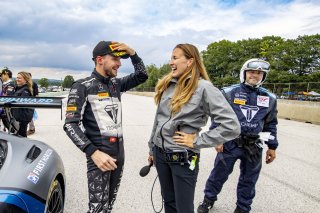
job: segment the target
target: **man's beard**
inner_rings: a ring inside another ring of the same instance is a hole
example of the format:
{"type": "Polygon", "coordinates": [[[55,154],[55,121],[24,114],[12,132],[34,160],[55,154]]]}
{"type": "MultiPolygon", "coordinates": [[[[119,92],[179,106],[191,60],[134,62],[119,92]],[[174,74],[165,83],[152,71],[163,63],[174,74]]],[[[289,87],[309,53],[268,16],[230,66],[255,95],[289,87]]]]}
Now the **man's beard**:
{"type": "Polygon", "coordinates": [[[111,78],[116,77],[116,75],[110,70],[104,70],[107,76],[111,78]]]}

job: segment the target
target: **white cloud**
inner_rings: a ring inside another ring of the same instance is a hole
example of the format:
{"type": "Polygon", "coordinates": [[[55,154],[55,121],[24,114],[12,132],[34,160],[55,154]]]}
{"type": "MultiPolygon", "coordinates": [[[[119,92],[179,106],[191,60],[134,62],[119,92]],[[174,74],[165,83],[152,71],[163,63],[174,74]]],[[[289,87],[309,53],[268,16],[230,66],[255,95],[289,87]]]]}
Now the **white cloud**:
{"type": "Polygon", "coordinates": [[[35,79],[39,79],[43,78],[52,79],[63,80],[65,76],[70,75],[76,80],[82,78],[89,76],[91,73],[91,71],[76,71],[68,69],[49,68],[45,67],[11,67],[10,69],[12,72],[14,78],[17,74],[22,71],[29,72],[31,73],[33,78],[35,79]]]}
{"type": "MultiPolygon", "coordinates": [[[[45,67],[41,73],[33,69],[35,78],[42,73],[47,73],[59,79],[69,72],[79,76],[92,70],[93,66],[91,59],[92,49],[99,40],[116,40],[126,42],[136,50],[143,59],[146,65],[152,64],[161,65],[168,62],[173,48],[178,43],[193,43],[201,50],[205,49],[210,43],[224,39],[235,41],[240,39],[257,38],[268,35],[274,35],[286,38],[295,38],[300,35],[320,33],[320,7],[319,0],[298,0],[294,1],[284,0],[263,1],[253,0],[241,1],[187,0],[171,1],[167,0],[159,1],[135,0],[129,1],[107,0],[58,0],[46,1],[24,0],[1,0],[0,5],[2,10],[0,18],[0,66],[19,67],[45,67]]],[[[131,72],[133,66],[127,61],[123,61],[122,73],[131,72]]]]}

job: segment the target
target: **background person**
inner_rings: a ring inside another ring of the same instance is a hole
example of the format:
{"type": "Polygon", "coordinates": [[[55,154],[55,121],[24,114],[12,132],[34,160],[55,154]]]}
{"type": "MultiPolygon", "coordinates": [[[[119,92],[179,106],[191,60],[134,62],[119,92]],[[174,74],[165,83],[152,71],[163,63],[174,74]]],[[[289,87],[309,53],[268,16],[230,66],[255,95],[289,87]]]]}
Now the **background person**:
{"type": "MultiPolygon", "coordinates": [[[[35,130],[34,119],[33,119],[32,119],[30,123],[29,124],[29,130],[27,131],[27,135],[31,135],[35,133],[35,130]]],[[[34,80],[32,85],[33,91],[33,96],[35,97],[39,95],[39,91],[37,83],[35,83],[34,80]]],[[[36,110],[34,110],[34,116],[32,117],[34,118],[36,113],[36,110]]],[[[30,72],[29,74],[32,79],[32,75],[30,72]]]]}
{"type": "Polygon", "coordinates": [[[5,68],[1,71],[0,75],[2,82],[2,96],[12,96],[14,94],[15,90],[15,85],[13,81],[12,80],[12,71],[7,68],[5,68]]]}
{"type": "MultiPolygon", "coordinates": [[[[223,89],[223,93],[237,115],[241,126],[241,133],[240,137],[215,148],[218,153],[215,160],[214,167],[207,181],[204,192],[205,196],[203,201],[198,208],[198,213],[207,213],[211,209],[230,173],[232,173],[235,162],[240,158],[240,175],[237,188],[237,206],[234,212],[239,213],[250,212],[252,202],[255,195],[255,185],[258,179],[262,165],[262,145],[259,137],[264,140],[268,147],[266,154],[266,163],[269,164],[275,159],[276,155],[275,151],[278,145],[277,136],[277,103],[276,96],[260,86],[266,81],[267,74],[270,70],[270,64],[264,60],[258,59],[250,59],[244,63],[240,71],[240,84],[229,87],[223,89]],[[262,132],[264,132],[264,138],[262,138],[262,132]]],[[[214,129],[217,125],[213,123],[212,128],[214,129]]]]}
{"type": "MultiPolygon", "coordinates": [[[[27,128],[28,124],[32,119],[34,111],[34,109],[28,108],[13,108],[12,107],[11,112],[13,116],[19,123],[19,129],[17,134],[23,137],[27,137],[27,128]]],[[[16,79],[17,87],[16,85],[16,90],[14,94],[14,96],[32,96],[33,94],[32,84],[32,80],[28,72],[19,72],[17,75],[16,79]]]]}
{"type": "Polygon", "coordinates": [[[126,91],[146,81],[148,77],[143,62],[134,49],[123,43],[104,41],[100,41],[93,50],[93,59],[95,63],[95,68],[92,73],[91,76],[77,81],[73,84],[69,94],[64,129],[67,134],[77,147],[86,154],[87,160],[87,171],[89,195],[89,212],[111,212],[113,205],[115,201],[123,170],[124,158],[124,152],[122,124],[121,93],[126,91]],[[121,65],[120,58],[128,58],[130,56],[135,72],[122,78],[115,78],[121,65]],[[80,128],[81,123],[84,128],[80,128]]]}
{"type": "Polygon", "coordinates": [[[149,162],[153,161],[158,173],[166,213],[187,213],[194,212],[194,195],[199,168],[200,148],[216,146],[232,139],[238,136],[240,132],[240,127],[235,114],[219,90],[213,86],[209,79],[198,50],[194,45],[188,44],[178,44],[174,49],[171,57],[170,64],[172,71],[161,79],[156,87],[155,101],[158,105],[157,111],[149,143],[149,162]],[[216,129],[205,132],[199,135],[201,128],[206,125],[209,116],[219,125],[216,129]],[[182,161],[172,162],[178,154],[187,158],[186,161],[182,161]],[[187,157],[183,154],[188,153],[187,157]]]}
{"type": "MultiPolygon", "coordinates": [[[[6,66],[1,72],[0,74],[2,86],[1,89],[1,96],[13,96],[13,95],[15,91],[15,85],[13,81],[12,80],[12,72],[6,66]]],[[[1,107],[0,109],[0,116],[2,121],[4,125],[3,130],[6,131],[6,130],[5,126],[9,126],[7,117],[5,113],[1,107]]]]}

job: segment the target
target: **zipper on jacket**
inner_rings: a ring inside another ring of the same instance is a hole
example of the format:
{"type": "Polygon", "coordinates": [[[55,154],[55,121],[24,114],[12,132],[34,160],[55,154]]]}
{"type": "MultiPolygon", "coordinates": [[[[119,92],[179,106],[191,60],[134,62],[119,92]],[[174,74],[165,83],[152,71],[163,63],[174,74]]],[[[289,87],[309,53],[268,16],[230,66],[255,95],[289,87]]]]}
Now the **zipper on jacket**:
{"type": "Polygon", "coordinates": [[[170,121],[172,117],[172,113],[171,112],[169,119],[161,126],[160,130],[160,134],[162,141],[162,147],[163,151],[165,151],[164,144],[164,138],[162,132],[162,130],[165,124],[170,121]]]}

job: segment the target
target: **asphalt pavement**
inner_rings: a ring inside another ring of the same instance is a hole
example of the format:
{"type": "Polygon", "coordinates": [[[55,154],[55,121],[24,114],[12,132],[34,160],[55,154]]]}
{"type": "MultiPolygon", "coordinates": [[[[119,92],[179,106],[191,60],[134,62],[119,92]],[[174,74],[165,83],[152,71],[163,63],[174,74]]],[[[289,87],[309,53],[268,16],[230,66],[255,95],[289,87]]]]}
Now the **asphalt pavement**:
{"type": "MultiPolygon", "coordinates": [[[[271,212],[279,213],[298,212],[315,213],[320,211],[320,125],[316,125],[287,120],[279,119],[278,132],[279,146],[276,159],[273,163],[268,165],[264,163],[256,188],[256,196],[252,205],[252,212],[266,213],[271,212]]],[[[126,159],[122,180],[113,212],[118,213],[150,213],[154,212],[151,202],[151,189],[156,177],[155,168],[151,168],[150,174],[143,178],[139,176],[140,168],[147,165],[148,147],[147,142],[151,134],[156,107],[152,98],[148,97],[127,94],[123,94],[122,98],[123,108],[123,122],[126,159]]],[[[65,208],[65,213],[83,213],[87,211],[87,202],[88,198],[86,176],[86,160],[84,154],[72,143],[63,130],[63,122],[60,110],[54,109],[37,109],[39,119],[35,121],[36,133],[29,137],[45,142],[54,148],[60,155],[64,163],[67,181],[65,208]]],[[[224,186],[214,207],[210,212],[225,213],[234,211],[236,200],[236,187],[239,174],[239,163],[236,163],[233,172],[224,186]]],[[[195,209],[203,198],[203,191],[206,180],[212,170],[216,151],[212,148],[201,150],[200,168],[195,197],[195,209]]],[[[159,211],[161,207],[161,197],[158,180],[156,180],[153,192],[153,201],[155,209],[159,211]]],[[[266,150],[265,146],[264,155],[266,150]]]]}

